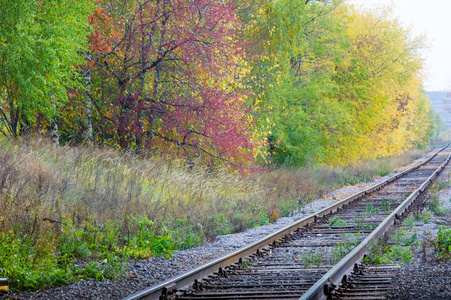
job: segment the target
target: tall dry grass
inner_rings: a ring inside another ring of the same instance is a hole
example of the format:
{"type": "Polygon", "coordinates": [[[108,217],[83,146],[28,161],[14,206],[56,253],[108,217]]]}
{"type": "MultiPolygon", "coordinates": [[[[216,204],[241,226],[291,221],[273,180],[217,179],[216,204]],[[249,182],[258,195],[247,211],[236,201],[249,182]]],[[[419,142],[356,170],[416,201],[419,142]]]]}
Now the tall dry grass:
{"type": "Polygon", "coordinates": [[[266,223],[299,208],[301,204],[311,201],[340,186],[371,179],[375,175],[383,175],[400,166],[408,163],[425,152],[417,150],[411,151],[400,157],[365,163],[347,168],[330,168],[322,167],[306,169],[280,168],[267,172],[259,172],[249,175],[232,174],[222,169],[208,172],[200,168],[187,168],[179,161],[166,161],[160,158],[141,158],[131,154],[120,154],[108,149],[77,147],[54,147],[46,140],[34,137],[19,141],[2,141],[0,147],[0,231],[11,231],[35,235],[41,235],[48,231],[48,226],[60,226],[59,223],[48,224],[43,218],[69,223],[78,229],[101,228],[106,223],[115,221],[120,223],[122,234],[126,235],[135,229],[128,223],[131,217],[144,216],[153,221],[158,230],[182,219],[191,224],[197,224],[207,238],[213,237],[217,232],[209,227],[218,226],[217,222],[227,223],[229,227],[224,233],[243,230],[247,227],[266,223]]]}
{"type": "Polygon", "coordinates": [[[200,169],[191,170],[178,161],[165,161],[156,158],[142,159],[133,155],[119,154],[112,150],[93,148],[53,147],[48,141],[40,139],[28,139],[21,143],[6,141],[0,145],[0,205],[2,209],[0,213],[0,230],[5,231],[13,230],[33,234],[43,231],[44,218],[61,221],[68,220],[76,227],[83,228],[88,224],[100,227],[109,221],[118,220],[123,224],[132,216],[144,216],[154,221],[158,228],[173,220],[184,218],[202,224],[207,224],[209,216],[224,214],[238,229],[246,227],[245,222],[252,223],[253,216],[266,207],[268,191],[255,180],[247,180],[222,170],[210,172],[200,169]]]}

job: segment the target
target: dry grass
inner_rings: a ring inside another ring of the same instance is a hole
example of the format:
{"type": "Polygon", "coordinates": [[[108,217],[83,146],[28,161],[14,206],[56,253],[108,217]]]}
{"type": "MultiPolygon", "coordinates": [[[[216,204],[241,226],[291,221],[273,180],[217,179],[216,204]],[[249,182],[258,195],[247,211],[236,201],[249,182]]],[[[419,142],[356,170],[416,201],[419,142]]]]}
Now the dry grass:
{"type": "MultiPolygon", "coordinates": [[[[246,180],[221,170],[214,173],[207,173],[203,170],[190,170],[182,166],[178,161],[166,162],[160,159],[141,159],[135,156],[125,154],[119,155],[113,150],[63,147],[56,148],[41,140],[28,140],[23,143],[2,142],[0,153],[0,204],[2,208],[0,215],[0,230],[5,231],[13,230],[32,234],[42,232],[43,218],[58,220],[69,220],[80,229],[88,223],[100,227],[109,221],[116,220],[123,222],[130,216],[146,216],[160,226],[173,219],[188,218],[205,224],[209,216],[224,214],[231,220],[236,216],[235,212],[247,212],[251,215],[264,208],[266,189],[254,181],[246,180]]],[[[242,215],[240,220],[235,220],[237,227],[244,227],[247,216],[242,215]]]]}
{"type": "Polygon", "coordinates": [[[178,161],[164,161],[158,158],[143,159],[133,155],[119,154],[113,150],[93,148],[52,147],[47,140],[35,138],[18,142],[4,141],[0,147],[0,230],[39,235],[47,231],[48,224],[41,220],[47,218],[71,223],[77,228],[101,227],[108,222],[119,220],[122,234],[130,234],[131,227],[127,223],[130,217],[145,216],[156,223],[157,230],[169,225],[173,220],[182,219],[199,226],[207,237],[214,236],[215,232],[209,229],[216,216],[221,216],[220,221],[231,223],[230,232],[276,220],[281,214],[286,215],[288,210],[298,209],[300,203],[310,201],[337,187],[371,179],[374,174],[382,175],[411,161],[423,152],[413,151],[401,157],[366,163],[346,169],[321,167],[312,169],[279,168],[269,172],[255,173],[244,177],[221,170],[210,172],[200,169],[188,169],[178,161]]]}
{"type": "Polygon", "coordinates": [[[386,175],[401,167],[405,166],[411,163],[416,159],[421,157],[428,151],[417,149],[413,149],[394,157],[378,159],[344,167],[332,167],[320,166],[313,168],[302,168],[284,167],[278,168],[268,173],[261,175],[254,179],[259,181],[269,192],[272,196],[267,196],[274,205],[280,204],[280,199],[295,199],[306,202],[323,196],[328,192],[342,186],[349,185],[353,185],[360,182],[370,181],[375,177],[386,175]]]}

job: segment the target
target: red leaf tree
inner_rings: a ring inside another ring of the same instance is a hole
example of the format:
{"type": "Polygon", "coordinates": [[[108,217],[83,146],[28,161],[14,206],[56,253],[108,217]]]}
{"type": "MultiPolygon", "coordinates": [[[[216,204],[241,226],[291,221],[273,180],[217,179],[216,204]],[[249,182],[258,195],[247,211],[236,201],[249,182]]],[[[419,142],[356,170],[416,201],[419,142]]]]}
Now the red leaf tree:
{"type": "Polygon", "coordinates": [[[244,55],[244,46],[236,37],[240,24],[235,14],[235,7],[233,1],[192,0],[142,0],[110,0],[102,3],[102,9],[98,9],[90,18],[95,30],[91,38],[91,50],[96,53],[93,83],[98,87],[90,94],[94,104],[110,123],[110,137],[116,140],[122,149],[151,149],[165,153],[172,153],[193,159],[201,156],[237,164],[252,160],[251,122],[246,113],[243,100],[246,96],[237,85],[241,70],[240,65],[244,55]]]}

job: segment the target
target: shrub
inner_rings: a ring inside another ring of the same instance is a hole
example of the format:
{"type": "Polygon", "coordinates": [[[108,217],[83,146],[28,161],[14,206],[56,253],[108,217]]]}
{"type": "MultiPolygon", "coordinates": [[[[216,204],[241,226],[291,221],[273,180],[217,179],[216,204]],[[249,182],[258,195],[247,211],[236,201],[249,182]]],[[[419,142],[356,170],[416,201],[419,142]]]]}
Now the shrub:
{"type": "Polygon", "coordinates": [[[346,221],[342,220],[337,216],[332,218],[329,221],[329,226],[345,226],[347,225],[346,221]]]}
{"type": "Polygon", "coordinates": [[[451,227],[441,226],[440,225],[437,235],[435,244],[438,255],[442,258],[447,257],[451,257],[451,227]]]}

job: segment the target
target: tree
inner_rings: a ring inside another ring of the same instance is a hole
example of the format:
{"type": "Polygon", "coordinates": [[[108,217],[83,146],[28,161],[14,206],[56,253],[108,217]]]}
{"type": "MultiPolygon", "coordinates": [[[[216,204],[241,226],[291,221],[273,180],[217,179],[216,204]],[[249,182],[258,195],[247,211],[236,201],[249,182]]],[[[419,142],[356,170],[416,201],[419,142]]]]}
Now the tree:
{"type": "Polygon", "coordinates": [[[335,165],[344,165],[363,159],[391,155],[412,146],[421,145],[428,141],[428,134],[431,130],[431,113],[420,92],[422,59],[419,54],[424,45],[422,38],[411,37],[410,32],[399,25],[388,10],[359,12],[339,1],[260,0],[243,9],[241,15],[246,27],[246,35],[250,38],[253,50],[251,63],[252,69],[247,79],[247,84],[253,92],[251,99],[255,117],[260,130],[268,139],[268,153],[273,162],[300,165],[324,163],[335,165]],[[419,114],[415,121],[414,114],[419,114]]]}
{"type": "Polygon", "coordinates": [[[342,111],[337,103],[322,96],[334,89],[334,63],[341,58],[346,49],[347,43],[339,13],[341,1],[336,1],[325,4],[317,1],[306,2],[293,0],[276,1],[272,0],[264,0],[243,11],[242,17],[246,25],[246,35],[250,38],[253,51],[250,74],[247,83],[253,93],[252,104],[260,131],[266,134],[269,140],[269,154],[275,163],[307,164],[308,157],[315,161],[325,156],[328,144],[333,137],[330,133],[336,125],[342,111]]]}
{"type": "Polygon", "coordinates": [[[232,1],[215,2],[203,0],[187,1],[181,0],[108,1],[91,20],[95,30],[91,40],[91,50],[98,55],[92,76],[93,82],[91,97],[98,114],[110,122],[105,135],[124,149],[154,149],[161,153],[170,153],[192,159],[201,156],[234,164],[252,159],[252,144],[249,129],[250,121],[246,115],[242,100],[247,96],[241,90],[238,82],[243,45],[234,38],[240,23],[235,15],[235,7],[232,1]]]}
{"type": "Polygon", "coordinates": [[[0,115],[3,125],[0,129],[5,136],[16,136],[35,122],[38,115],[49,121],[58,114],[58,109],[67,99],[67,89],[78,85],[76,65],[82,63],[81,53],[86,50],[87,43],[86,39],[89,29],[87,22],[87,17],[91,6],[90,1],[57,0],[53,1],[25,0],[1,0],[0,5],[0,115]]]}
{"type": "Polygon", "coordinates": [[[421,92],[421,74],[423,62],[420,52],[424,47],[423,37],[411,37],[410,32],[399,24],[389,9],[361,12],[350,9],[347,14],[347,26],[349,38],[349,49],[341,64],[336,66],[337,72],[334,78],[337,87],[336,91],[332,96],[346,109],[348,130],[338,132],[340,144],[336,145],[332,156],[327,157],[328,160],[337,164],[346,164],[364,158],[372,158],[391,155],[410,147],[421,144],[428,140],[427,135],[419,132],[413,135],[413,128],[420,125],[427,131],[429,127],[429,121],[422,124],[421,120],[431,119],[430,109],[418,110],[417,120],[411,119],[415,106],[423,102],[421,92]],[[406,121],[412,124],[406,127],[406,121]]]}

